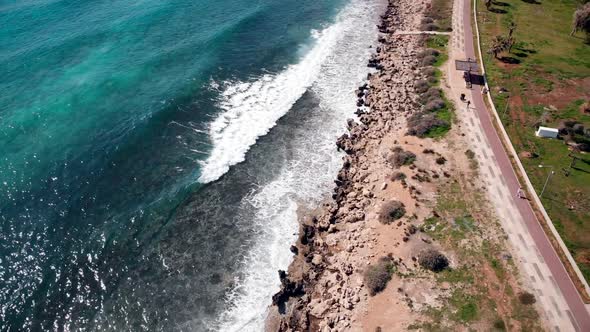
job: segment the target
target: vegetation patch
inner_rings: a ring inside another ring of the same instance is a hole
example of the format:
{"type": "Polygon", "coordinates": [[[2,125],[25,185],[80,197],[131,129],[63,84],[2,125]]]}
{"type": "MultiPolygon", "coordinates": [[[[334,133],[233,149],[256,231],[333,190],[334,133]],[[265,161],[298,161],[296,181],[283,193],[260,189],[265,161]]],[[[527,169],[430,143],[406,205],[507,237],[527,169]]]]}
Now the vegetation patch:
{"type": "Polygon", "coordinates": [[[435,272],[441,272],[449,266],[449,262],[445,255],[436,250],[432,249],[428,249],[421,251],[418,257],[418,261],[421,266],[426,269],[435,272]]]}
{"type": "Polygon", "coordinates": [[[395,147],[392,152],[389,156],[387,160],[391,165],[397,168],[406,165],[411,165],[416,160],[416,156],[413,152],[403,150],[401,147],[395,147]]]}
{"type": "MultiPolygon", "coordinates": [[[[517,274],[514,265],[508,263],[504,254],[505,243],[499,226],[490,211],[482,191],[465,185],[477,170],[472,170],[462,175],[455,181],[442,185],[439,189],[438,198],[431,217],[424,220],[420,230],[439,244],[445,252],[453,252],[454,268],[445,268],[433,275],[437,283],[450,291],[443,299],[445,304],[441,307],[429,307],[422,312],[429,318],[411,325],[413,329],[427,331],[447,331],[464,330],[466,325],[485,331],[509,330],[519,327],[528,327],[524,330],[536,331],[541,329],[538,322],[538,316],[533,306],[523,304],[517,295],[523,292],[518,290],[517,274]]],[[[418,256],[418,263],[422,265],[418,256]]]]}
{"type": "Polygon", "coordinates": [[[421,22],[421,29],[427,31],[452,31],[452,0],[432,0],[424,15],[426,15],[421,22]]]}
{"type": "Polygon", "coordinates": [[[379,221],[384,224],[390,224],[395,221],[401,218],[405,215],[406,211],[404,204],[399,201],[393,200],[383,204],[380,211],[379,216],[379,221]]]}
{"type": "Polygon", "coordinates": [[[393,181],[400,181],[406,179],[406,174],[402,172],[396,172],[392,174],[390,178],[392,182],[393,181]]]}
{"type": "Polygon", "coordinates": [[[393,272],[395,267],[391,258],[386,256],[379,259],[377,263],[369,266],[366,270],[364,274],[364,283],[368,289],[371,296],[373,296],[385,289],[387,283],[391,280],[393,272]]]}
{"type": "Polygon", "coordinates": [[[408,121],[408,134],[414,136],[423,137],[438,138],[444,136],[451,128],[453,104],[446,99],[442,90],[438,87],[440,84],[441,71],[437,68],[448,60],[447,48],[448,42],[448,36],[440,35],[434,35],[427,38],[425,42],[427,48],[419,53],[417,57],[422,67],[421,73],[425,78],[417,81],[414,87],[419,96],[418,102],[422,105],[422,110],[412,115],[408,121]]]}

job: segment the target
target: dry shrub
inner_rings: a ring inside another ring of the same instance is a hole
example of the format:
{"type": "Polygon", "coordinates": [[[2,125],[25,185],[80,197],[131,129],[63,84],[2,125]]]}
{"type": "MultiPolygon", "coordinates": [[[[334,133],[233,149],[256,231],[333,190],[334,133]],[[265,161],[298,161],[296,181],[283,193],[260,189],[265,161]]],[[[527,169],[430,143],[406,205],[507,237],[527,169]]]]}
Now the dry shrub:
{"type": "Polygon", "coordinates": [[[436,57],[432,55],[429,55],[422,58],[421,63],[420,61],[421,66],[432,66],[436,61],[436,57]]]}
{"type": "Polygon", "coordinates": [[[367,287],[371,296],[373,296],[385,289],[392,276],[394,268],[394,265],[390,257],[382,257],[376,264],[368,266],[364,274],[364,283],[367,287]]]}
{"type": "Polygon", "coordinates": [[[504,321],[501,319],[496,319],[493,324],[494,328],[501,331],[505,331],[506,330],[506,326],[504,321]]]}
{"type": "Polygon", "coordinates": [[[445,164],[447,160],[442,156],[437,158],[435,159],[437,160],[435,160],[437,164],[442,165],[444,165],[445,164]]]}
{"type": "Polygon", "coordinates": [[[442,93],[440,89],[435,87],[430,87],[429,89],[420,96],[419,100],[422,104],[426,104],[430,101],[438,99],[442,99],[442,93]]]}
{"type": "Polygon", "coordinates": [[[393,200],[383,204],[380,211],[379,216],[379,221],[384,224],[389,224],[403,217],[406,212],[404,204],[399,201],[393,200]]]}
{"type": "Polygon", "coordinates": [[[429,24],[434,22],[434,20],[430,17],[424,17],[421,21],[422,24],[429,24]]]}
{"type": "Polygon", "coordinates": [[[475,158],[475,153],[471,150],[469,149],[465,151],[465,154],[469,160],[470,158],[471,160],[475,158]]]}
{"type": "Polygon", "coordinates": [[[441,53],[439,51],[435,49],[434,49],[429,48],[425,49],[416,55],[420,59],[422,59],[427,56],[437,56],[441,53]]]}
{"type": "Polygon", "coordinates": [[[439,272],[447,268],[449,264],[448,259],[443,254],[436,250],[432,249],[427,249],[420,252],[418,259],[419,264],[424,268],[434,272],[439,272]]]}
{"type": "Polygon", "coordinates": [[[536,301],[536,299],[534,295],[528,292],[522,292],[518,296],[521,303],[525,305],[531,305],[535,303],[536,301]]]}
{"type": "Polygon", "coordinates": [[[424,106],[425,111],[432,112],[444,108],[446,104],[445,103],[442,99],[436,98],[434,98],[432,99],[426,103],[425,108],[424,106]]]}
{"type": "Polygon", "coordinates": [[[438,26],[436,24],[432,23],[425,23],[420,25],[420,30],[425,31],[433,31],[438,30],[438,26]]]}
{"type": "Polygon", "coordinates": [[[438,127],[450,127],[449,123],[443,120],[437,118],[435,114],[427,112],[418,112],[413,115],[409,118],[407,122],[408,130],[408,134],[414,136],[421,137],[425,137],[428,133],[431,130],[438,127]]]}
{"type": "Polygon", "coordinates": [[[436,71],[434,67],[428,66],[429,67],[424,67],[422,70],[422,74],[426,76],[431,77],[435,75],[436,73],[436,71]]]}
{"type": "Polygon", "coordinates": [[[414,87],[417,93],[422,93],[426,92],[429,88],[430,87],[428,82],[425,80],[419,80],[415,83],[414,87]]]}
{"type": "Polygon", "coordinates": [[[393,149],[393,153],[389,155],[388,159],[387,160],[392,166],[396,167],[400,167],[406,165],[410,165],[414,162],[416,158],[415,154],[409,151],[406,151],[400,148],[401,147],[397,147],[393,149]]]}
{"type": "Polygon", "coordinates": [[[587,101],[580,106],[580,111],[585,114],[590,114],[590,101],[587,101]]]}
{"type": "Polygon", "coordinates": [[[400,180],[404,180],[407,176],[402,172],[396,172],[391,175],[390,180],[394,182],[400,180]]]}

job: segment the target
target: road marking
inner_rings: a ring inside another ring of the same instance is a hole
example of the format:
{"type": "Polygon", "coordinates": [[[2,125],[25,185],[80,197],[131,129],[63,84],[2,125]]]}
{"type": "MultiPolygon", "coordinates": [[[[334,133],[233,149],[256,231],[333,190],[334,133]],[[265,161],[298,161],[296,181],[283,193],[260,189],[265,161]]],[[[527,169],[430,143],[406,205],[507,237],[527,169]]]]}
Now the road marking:
{"type": "Polygon", "coordinates": [[[533,267],[535,268],[536,272],[541,280],[542,281],[544,281],[545,280],[537,264],[538,263],[533,263],[533,267]]]}
{"type": "Polygon", "coordinates": [[[552,277],[554,276],[548,276],[549,279],[553,285],[556,290],[558,291],[559,295],[562,295],[561,290],[558,286],[554,278],[552,277]]]}
{"type": "MultiPolygon", "coordinates": [[[[493,170],[489,164],[488,167],[488,168],[490,172],[493,177],[497,177],[496,176],[493,170]]],[[[499,187],[496,188],[500,189],[499,187]]]]}
{"type": "Polygon", "coordinates": [[[562,317],[561,311],[554,298],[555,297],[550,296],[549,299],[550,297],[551,302],[555,308],[557,313],[559,317],[562,317]]]}
{"type": "Polygon", "coordinates": [[[541,262],[541,263],[545,263],[544,259],[541,254],[537,246],[534,246],[534,249],[537,256],[541,262]]]}
{"type": "MultiPolygon", "coordinates": [[[[503,194],[501,189],[500,187],[496,187],[496,191],[497,189],[499,199],[502,199],[503,194]]],[[[491,175],[495,176],[494,174],[491,175]]]]}

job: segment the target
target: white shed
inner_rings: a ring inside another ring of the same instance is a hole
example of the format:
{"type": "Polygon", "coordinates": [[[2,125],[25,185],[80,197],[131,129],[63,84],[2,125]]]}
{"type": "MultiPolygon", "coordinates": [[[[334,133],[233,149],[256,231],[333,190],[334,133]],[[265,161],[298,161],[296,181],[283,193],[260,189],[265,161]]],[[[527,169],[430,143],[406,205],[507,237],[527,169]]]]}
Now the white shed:
{"type": "Polygon", "coordinates": [[[551,138],[557,138],[558,134],[558,130],[559,129],[540,126],[536,132],[536,136],[540,137],[551,138]]]}

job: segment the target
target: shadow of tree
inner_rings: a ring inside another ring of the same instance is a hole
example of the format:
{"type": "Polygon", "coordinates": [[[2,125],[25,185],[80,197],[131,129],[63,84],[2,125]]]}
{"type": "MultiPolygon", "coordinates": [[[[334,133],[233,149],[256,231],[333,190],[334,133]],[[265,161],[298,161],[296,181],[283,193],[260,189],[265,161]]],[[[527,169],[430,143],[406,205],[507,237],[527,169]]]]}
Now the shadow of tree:
{"type": "Polygon", "coordinates": [[[533,49],[530,49],[517,47],[515,49],[522,52],[529,54],[534,54],[538,53],[537,51],[533,49]]]}
{"type": "Polygon", "coordinates": [[[506,14],[507,12],[506,10],[498,8],[490,8],[490,11],[494,13],[501,14],[506,14]]]}
{"type": "Polygon", "coordinates": [[[541,4],[541,2],[536,0],[521,0],[524,2],[531,4],[541,4]]]}
{"type": "Polygon", "coordinates": [[[522,61],[518,59],[513,57],[508,56],[504,56],[498,59],[504,63],[511,64],[520,64],[521,62],[522,61]]]}
{"type": "Polygon", "coordinates": [[[508,3],[499,1],[494,1],[493,4],[497,6],[505,7],[509,7],[512,6],[508,3]]]}

